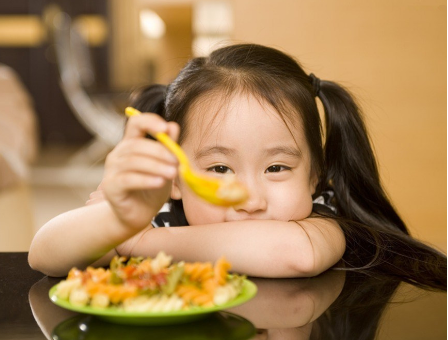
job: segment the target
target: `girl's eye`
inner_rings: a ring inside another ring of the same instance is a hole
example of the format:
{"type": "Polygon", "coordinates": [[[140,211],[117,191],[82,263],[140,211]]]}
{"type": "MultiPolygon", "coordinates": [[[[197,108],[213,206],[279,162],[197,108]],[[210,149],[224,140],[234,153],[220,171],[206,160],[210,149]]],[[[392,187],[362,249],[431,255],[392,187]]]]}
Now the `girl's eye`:
{"type": "Polygon", "coordinates": [[[231,169],[229,167],[222,165],[218,165],[209,168],[206,170],[213,172],[225,174],[226,173],[231,172],[231,169]]]}
{"type": "Polygon", "coordinates": [[[266,169],[266,173],[279,172],[286,170],[290,170],[290,168],[285,166],[279,165],[272,165],[266,169]]]}

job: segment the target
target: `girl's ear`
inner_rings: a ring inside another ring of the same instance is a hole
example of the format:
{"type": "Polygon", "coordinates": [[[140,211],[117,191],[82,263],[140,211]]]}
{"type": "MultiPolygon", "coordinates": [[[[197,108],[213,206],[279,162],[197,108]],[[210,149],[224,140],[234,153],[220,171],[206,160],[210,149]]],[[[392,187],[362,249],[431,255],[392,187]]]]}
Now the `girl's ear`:
{"type": "Polygon", "coordinates": [[[172,183],[171,194],[171,199],[178,200],[182,199],[182,196],[181,191],[179,187],[179,179],[177,178],[175,178],[172,183]]]}

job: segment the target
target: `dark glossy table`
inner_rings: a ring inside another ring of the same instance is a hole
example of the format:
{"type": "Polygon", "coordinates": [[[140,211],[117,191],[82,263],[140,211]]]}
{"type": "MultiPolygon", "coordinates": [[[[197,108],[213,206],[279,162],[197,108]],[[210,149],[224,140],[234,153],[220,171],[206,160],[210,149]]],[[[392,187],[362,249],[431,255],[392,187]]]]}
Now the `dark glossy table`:
{"type": "Polygon", "coordinates": [[[359,339],[438,340],[447,338],[446,294],[422,291],[409,286],[384,279],[377,279],[361,275],[332,271],[312,279],[251,279],[258,287],[258,294],[253,300],[224,312],[214,313],[202,320],[184,324],[167,326],[128,326],[108,323],[92,317],[67,311],[53,304],[48,297],[48,290],[61,279],[47,277],[31,269],[27,262],[27,253],[0,253],[0,339],[197,339],[285,339],[340,339],[354,340],[359,339]]]}

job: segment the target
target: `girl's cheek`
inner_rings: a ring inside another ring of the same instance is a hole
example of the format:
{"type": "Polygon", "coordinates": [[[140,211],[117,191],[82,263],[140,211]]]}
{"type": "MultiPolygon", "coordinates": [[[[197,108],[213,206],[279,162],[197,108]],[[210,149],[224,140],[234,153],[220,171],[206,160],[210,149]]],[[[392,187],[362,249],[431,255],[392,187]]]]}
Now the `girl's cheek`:
{"type": "Polygon", "coordinates": [[[199,201],[194,202],[184,202],[184,211],[187,219],[190,225],[196,225],[207,224],[220,223],[225,221],[225,213],[223,208],[215,207],[207,203],[199,201]]]}
{"type": "Polygon", "coordinates": [[[273,216],[273,219],[285,221],[294,220],[301,220],[306,218],[312,213],[312,195],[308,188],[299,190],[298,187],[290,184],[285,184],[284,186],[276,187],[275,190],[271,190],[269,196],[269,210],[273,216]]]}

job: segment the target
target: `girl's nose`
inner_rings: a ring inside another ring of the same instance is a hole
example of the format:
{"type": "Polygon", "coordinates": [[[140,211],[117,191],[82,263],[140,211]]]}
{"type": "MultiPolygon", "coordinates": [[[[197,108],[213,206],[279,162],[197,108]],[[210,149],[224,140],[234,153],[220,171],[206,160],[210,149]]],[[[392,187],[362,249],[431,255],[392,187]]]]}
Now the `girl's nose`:
{"type": "Polygon", "coordinates": [[[242,181],[247,188],[249,192],[249,198],[243,203],[234,207],[235,210],[245,212],[249,214],[252,214],[265,211],[267,208],[267,202],[262,184],[252,180],[250,181],[242,181]]]}

